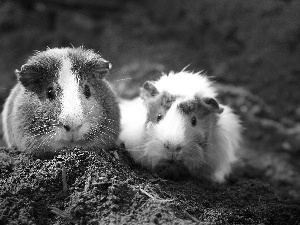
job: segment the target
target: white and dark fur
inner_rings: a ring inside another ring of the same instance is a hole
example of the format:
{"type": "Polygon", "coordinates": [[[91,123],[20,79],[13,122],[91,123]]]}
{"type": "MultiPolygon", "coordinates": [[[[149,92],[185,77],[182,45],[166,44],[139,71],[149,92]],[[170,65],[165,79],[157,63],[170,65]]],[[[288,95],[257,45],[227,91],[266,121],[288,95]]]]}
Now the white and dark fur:
{"type": "Polygon", "coordinates": [[[16,147],[20,150],[35,153],[33,154],[41,155],[47,152],[53,152],[65,146],[72,146],[88,148],[109,148],[114,146],[119,134],[120,114],[115,94],[110,85],[104,78],[109,72],[111,65],[98,54],[92,51],[81,48],[55,48],[40,52],[29,58],[27,62],[22,66],[20,71],[16,70],[18,82],[11,92],[5,103],[2,115],[4,138],[9,147],[16,147]]]}
{"type": "Polygon", "coordinates": [[[121,110],[121,130],[120,139],[124,142],[127,149],[134,160],[143,166],[165,176],[176,177],[176,173],[182,173],[185,169],[190,174],[196,177],[204,177],[217,182],[223,182],[225,178],[231,171],[231,165],[236,159],[235,153],[240,146],[241,136],[241,127],[239,119],[228,106],[221,105],[216,101],[217,91],[212,82],[205,76],[199,73],[192,73],[184,71],[177,74],[171,73],[168,75],[164,75],[157,81],[153,82],[147,81],[141,89],[141,97],[132,101],[124,101],[120,104],[121,110]],[[138,124],[132,125],[131,118],[138,118],[138,124]]]}

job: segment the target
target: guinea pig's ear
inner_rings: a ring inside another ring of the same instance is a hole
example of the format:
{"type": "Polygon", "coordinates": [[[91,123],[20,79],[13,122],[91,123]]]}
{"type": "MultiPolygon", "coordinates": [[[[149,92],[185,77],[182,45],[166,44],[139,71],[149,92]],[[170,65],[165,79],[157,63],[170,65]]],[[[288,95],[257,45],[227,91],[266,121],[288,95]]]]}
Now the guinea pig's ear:
{"type": "Polygon", "coordinates": [[[94,73],[96,77],[102,79],[107,75],[109,71],[112,67],[112,64],[110,62],[106,61],[101,65],[101,66],[95,69],[93,73],[94,73]]]}
{"type": "Polygon", "coordinates": [[[15,73],[17,77],[20,82],[24,87],[28,87],[29,85],[36,84],[38,81],[37,74],[31,69],[30,68],[27,64],[23,64],[25,65],[22,65],[21,70],[15,70],[15,73]]]}
{"type": "Polygon", "coordinates": [[[153,83],[154,82],[148,81],[146,81],[143,85],[142,89],[141,87],[141,91],[140,95],[143,100],[148,100],[146,99],[152,98],[159,94],[159,92],[153,83]]]}
{"type": "Polygon", "coordinates": [[[215,112],[219,114],[221,114],[224,110],[224,108],[220,106],[220,105],[217,101],[217,100],[211,97],[204,97],[203,96],[202,101],[205,105],[210,111],[215,112]]]}

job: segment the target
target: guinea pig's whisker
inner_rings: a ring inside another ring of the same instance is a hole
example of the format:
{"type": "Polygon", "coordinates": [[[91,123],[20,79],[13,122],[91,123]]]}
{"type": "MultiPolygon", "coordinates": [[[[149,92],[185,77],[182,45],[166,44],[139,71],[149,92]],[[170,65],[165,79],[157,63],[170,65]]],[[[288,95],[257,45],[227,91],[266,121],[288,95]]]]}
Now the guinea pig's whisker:
{"type": "MultiPolygon", "coordinates": [[[[196,167],[198,167],[200,161],[198,160],[194,160],[198,158],[196,154],[191,154],[193,155],[189,155],[185,158],[190,159],[188,160],[190,164],[191,163],[196,164],[195,168],[196,167]]],[[[201,160],[202,163],[211,168],[212,168],[212,165],[203,158],[201,160]]]]}
{"type": "Polygon", "coordinates": [[[140,148],[147,147],[147,144],[143,144],[145,145],[141,145],[134,147],[136,148],[140,148]]]}
{"type": "Polygon", "coordinates": [[[118,133],[117,131],[111,128],[104,125],[101,125],[101,127],[103,127],[115,134],[118,133]]]}
{"type": "MultiPolygon", "coordinates": [[[[95,135],[91,137],[90,135],[89,139],[92,141],[97,141],[100,140],[98,141],[104,142],[104,140],[103,136],[99,136],[98,134],[98,136],[95,135]]],[[[103,133],[101,131],[97,131],[101,134],[103,133]]]]}
{"type": "Polygon", "coordinates": [[[112,121],[115,122],[119,122],[117,121],[112,119],[105,116],[101,117],[110,122],[112,121]]]}
{"type": "MultiPolygon", "coordinates": [[[[51,134],[49,135],[44,138],[42,138],[41,146],[42,145],[46,145],[46,144],[49,140],[50,138],[51,140],[51,134]]],[[[39,145],[39,147],[40,147],[40,146],[39,145]]]]}
{"type": "Polygon", "coordinates": [[[137,146],[133,148],[127,149],[129,151],[133,152],[137,152],[144,151],[144,147],[145,149],[146,145],[140,145],[142,146],[137,146]]]}
{"type": "MultiPolygon", "coordinates": [[[[193,147],[191,147],[187,150],[188,154],[186,154],[187,158],[189,158],[192,162],[196,161],[194,160],[199,158],[199,154],[201,154],[196,151],[195,150],[193,147]]],[[[201,159],[205,162],[204,163],[208,164],[208,162],[203,158],[201,159]]],[[[205,152],[203,151],[202,151],[203,153],[205,152]]]]}
{"type": "MultiPolygon", "coordinates": [[[[51,131],[45,131],[47,132],[42,132],[38,134],[34,135],[31,136],[35,138],[32,138],[31,148],[37,148],[35,147],[39,148],[44,145],[46,146],[48,145],[49,147],[49,140],[53,139],[54,135],[56,135],[56,133],[53,134],[51,131]],[[45,137],[43,137],[43,135],[48,135],[45,137]]],[[[42,128],[38,128],[35,130],[39,130],[42,128]]],[[[34,130],[33,128],[32,130],[34,130]]]]}
{"type": "Polygon", "coordinates": [[[100,133],[108,137],[109,138],[111,138],[111,136],[105,132],[104,132],[100,130],[101,131],[97,131],[100,133]]]}
{"type": "MultiPolygon", "coordinates": [[[[208,167],[212,168],[212,165],[204,158],[202,158],[201,161],[202,162],[208,166],[208,167]]],[[[191,160],[195,160],[194,156],[193,158],[192,156],[191,160]]]]}
{"type": "Polygon", "coordinates": [[[117,82],[126,80],[130,80],[134,78],[129,77],[129,78],[118,79],[113,81],[113,82],[117,82]]]}
{"type": "Polygon", "coordinates": [[[116,132],[112,129],[108,129],[108,127],[105,128],[108,130],[105,130],[109,132],[105,132],[104,130],[103,134],[104,134],[110,138],[113,139],[114,134],[116,134],[116,132]]]}
{"type": "MultiPolygon", "coordinates": [[[[93,105],[87,113],[89,114],[93,114],[93,110],[95,107],[95,105],[93,105]]],[[[96,117],[95,116],[95,118],[96,118],[96,117]]]]}
{"type": "Polygon", "coordinates": [[[94,139],[98,140],[102,140],[101,141],[105,143],[103,144],[107,144],[105,141],[105,137],[109,138],[107,139],[111,138],[112,140],[112,137],[104,132],[100,131],[99,132],[104,135],[106,135],[104,137],[100,136],[98,136],[94,139]]]}
{"type": "Polygon", "coordinates": [[[209,158],[213,159],[213,157],[207,153],[208,152],[203,151],[203,154],[209,158]]]}
{"type": "Polygon", "coordinates": [[[105,146],[106,144],[106,142],[102,139],[97,139],[95,140],[100,140],[105,146]]]}
{"type": "MultiPolygon", "coordinates": [[[[44,143],[43,138],[41,142],[40,140],[38,143],[38,148],[40,148],[43,144],[44,143]]],[[[38,140],[39,139],[34,140],[37,142],[38,140]]]]}

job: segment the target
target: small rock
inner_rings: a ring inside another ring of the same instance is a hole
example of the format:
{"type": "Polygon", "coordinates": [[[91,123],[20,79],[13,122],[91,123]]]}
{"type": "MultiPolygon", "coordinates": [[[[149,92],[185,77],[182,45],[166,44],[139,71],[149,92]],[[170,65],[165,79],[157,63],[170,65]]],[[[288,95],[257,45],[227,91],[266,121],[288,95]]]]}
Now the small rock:
{"type": "Polygon", "coordinates": [[[117,212],[119,208],[117,205],[113,205],[112,204],[111,209],[113,212],[117,212]]]}
{"type": "Polygon", "coordinates": [[[286,151],[291,151],[292,147],[290,143],[288,142],[284,142],[281,144],[281,148],[286,151]]]}
{"type": "Polygon", "coordinates": [[[153,221],[155,224],[159,224],[159,221],[157,217],[156,216],[153,220],[153,221]]]}
{"type": "Polygon", "coordinates": [[[282,118],[281,118],[280,122],[287,127],[291,128],[292,127],[295,125],[295,121],[294,121],[291,119],[284,117],[282,118]]]}
{"type": "Polygon", "coordinates": [[[161,218],[162,216],[162,214],[161,213],[157,213],[156,216],[157,218],[161,218]]]}

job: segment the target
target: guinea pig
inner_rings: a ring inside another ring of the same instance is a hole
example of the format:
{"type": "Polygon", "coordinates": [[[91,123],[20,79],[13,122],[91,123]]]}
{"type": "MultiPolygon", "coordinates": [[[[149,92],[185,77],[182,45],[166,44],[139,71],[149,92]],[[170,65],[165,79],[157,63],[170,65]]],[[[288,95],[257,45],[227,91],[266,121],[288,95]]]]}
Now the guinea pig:
{"type": "MultiPolygon", "coordinates": [[[[136,100],[131,103],[138,105],[130,109],[143,109],[131,114],[134,118],[138,117],[138,112],[144,115],[139,116],[141,123],[138,125],[131,126],[123,120],[128,120],[129,115],[120,118],[122,127],[120,137],[132,157],[136,162],[149,169],[165,177],[180,177],[180,174],[188,173],[195,177],[203,177],[216,182],[224,182],[226,177],[231,171],[231,165],[236,159],[235,152],[240,148],[241,134],[241,127],[239,119],[228,106],[224,106],[218,103],[216,99],[216,90],[212,83],[207,77],[197,73],[191,73],[184,71],[177,74],[171,72],[168,76],[164,75],[157,81],[153,82],[147,81],[141,89],[141,96],[140,100],[136,100]],[[139,130],[135,134],[134,142],[132,138],[135,130],[139,130]]],[[[123,115],[122,111],[128,107],[129,103],[122,104],[121,109],[121,115],[123,115]]]]}
{"type": "Polygon", "coordinates": [[[15,147],[19,150],[31,153],[38,156],[42,156],[47,153],[53,153],[64,146],[90,148],[100,148],[107,149],[115,146],[120,130],[120,110],[117,102],[115,93],[105,77],[109,72],[111,64],[93,51],[80,48],[55,48],[40,52],[30,57],[20,70],[15,71],[17,76],[18,82],[12,90],[4,105],[2,116],[2,121],[5,141],[9,147],[15,147]]]}

